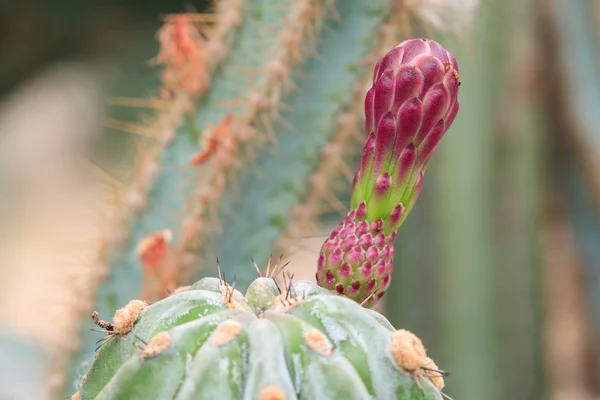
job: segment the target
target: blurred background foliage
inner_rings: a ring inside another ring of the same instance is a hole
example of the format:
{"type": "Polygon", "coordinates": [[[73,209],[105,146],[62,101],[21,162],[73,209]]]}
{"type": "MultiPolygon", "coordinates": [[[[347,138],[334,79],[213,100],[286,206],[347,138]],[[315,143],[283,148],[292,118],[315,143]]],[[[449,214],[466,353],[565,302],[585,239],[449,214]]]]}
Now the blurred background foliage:
{"type": "MultiPolygon", "coordinates": [[[[455,54],[461,68],[461,111],[429,168],[421,198],[399,233],[395,276],[381,309],[396,327],[405,327],[421,337],[439,366],[452,372],[446,392],[456,399],[600,399],[598,352],[600,336],[600,50],[600,2],[592,0],[484,0],[477,6],[471,28],[452,35],[433,26],[424,31],[455,54]]],[[[160,15],[188,10],[204,10],[209,4],[201,1],[75,1],[7,0],[0,3],[0,236],[0,329],[0,399],[42,398],[34,384],[3,393],[15,375],[43,374],[48,348],[70,342],[64,338],[79,323],[64,313],[64,304],[74,295],[85,303],[85,283],[94,273],[88,244],[102,234],[97,228],[114,196],[102,183],[106,173],[127,184],[137,141],[109,121],[140,120],[146,110],[112,105],[107,99],[120,96],[143,98],[155,94],[159,84],[158,71],[147,64],[159,51],[155,35],[161,24],[160,15]],[[36,371],[27,370],[29,363],[13,364],[15,358],[34,357],[31,347],[21,351],[13,342],[27,341],[40,348],[36,371]],[[92,170],[77,157],[82,153],[105,170],[92,170]]],[[[289,250],[299,276],[311,277],[322,236],[339,216],[338,211],[322,217],[318,227],[294,236],[289,250]]],[[[349,182],[337,194],[346,205],[349,182]]],[[[454,10],[471,1],[448,1],[454,10]]],[[[347,158],[354,169],[357,157],[347,158]]]]}

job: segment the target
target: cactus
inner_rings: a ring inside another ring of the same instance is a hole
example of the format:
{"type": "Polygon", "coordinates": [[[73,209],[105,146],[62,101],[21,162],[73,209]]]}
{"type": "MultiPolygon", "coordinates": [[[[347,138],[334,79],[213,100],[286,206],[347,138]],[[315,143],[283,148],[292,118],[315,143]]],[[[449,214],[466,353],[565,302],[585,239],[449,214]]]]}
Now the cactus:
{"type": "MultiPolygon", "coordinates": [[[[99,351],[74,398],[86,399],[209,398],[285,399],[300,398],[389,399],[441,398],[446,374],[427,356],[422,341],[409,331],[394,329],[384,316],[363,306],[369,306],[382,296],[391,272],[373,285],[384,289],[378,294],[373,290],[360,296],[348,291],[327,291],[329,284],[319,277],[323,264],[318,265],[317,284],[307,281],[293,282],[289,275],[283,291],[274,279],[286,266],[278,263],[271,272],[269,265],[265,275],[253,281],[244,296],[226,281],[224,274],[218,278],[204,278],[192,285],[175,290],[172,295],[151,305],[141,300],[133,300],[116,312],[112,322],[102,321],[96,311],[92,316],[94,322],[106,336],[100,340],[99,351]]],[[[404,217],[402,210],[414,204],[424,169],[443,133],[451,123],[458,109],[456,98],[459,82],[456,61],[447,51],[431,40],[410,39],[393,48],[375,67],[374,90],[366,95],[367,131],[371,130],[355,182],[360,201],[342,222],[343,228],[353,232],[346,237],[370,238],[367,252],[393,247],[394,233],[404,217]],[[408,187],[408,194],[386,203],[379,198],[381,184],[365,190],[360,184],[373,176],[395,176],[386,188],[390,193],[408,187]],[[412,96],[395,96],[393,91],[380,93],[385,76],[395,76],[398,70],[398,76],[412,76],[412,96]],[[395,175],[381,170],[381,165],[391,171],[401,168],[406,148],[412,152],[411,160],[416,177],[402,173],[395,175]],[[419,123],[410,125],[404,123],[408,107],[418,110],[419,123]],[[414,60],[414,65],[430,65],[421,72],[410,63],[414,60]],[[388,110],[395,109],[399,110],[397,119],[388,110]],[[430,54],[420,57],[411,49],[430,54]],[[354,227],[349,227],[355,219],[361,221],[354,227]]],[[[336,252],[341,260],[353,257],[358,250],[342,243],[336,252]]],[[[341,274],[344,263],[326,264],[332,274],[341,274]]],[[[344,234],[337,228],[323,246],[344,234]]],[[[385,263],[394,255],[390,250],[385,263]]]]}
{"type": "MultiPolygon", "coordinates": [[[[92,282],[90,291],[100,315],[106,315],[133,296],[150,303],[162,298],[179,285],[204,276],[200,258],[218,236],[215,251],[237,275],[239,286],[247,287],[253,277],[243,266],[251,256],[264,262],[292,217],[292,210],[304,199],[310,174],[320,162],[318,149],[358,119],[349,109],[362,95],[361,76],[371,76],[364,70],[372,67],[374,54],[379,53],[385,36],[399,36],[394,20],[404,6],[388,0],[359,1],[307,0],[288,2],[269,0],[220,0],[213,15],[182,14],[169,17],[157,36],[162,47],[155,61],[162,66],[162,85],[157,98],[136,102],[155,108],[157,112],[150,123],[138,124],[111,121],[111,127],[130,131],[152,143],[143,147],[128,188],[120,199],[115,222],[101,244],[102,254],[95,272],[99,282],[92,282]],[[275,151],[265,145],[265,141],[274,143],[275,151]]],[[[83,323],[80,333],[81,340],[65,335],[74,354],[59,354],[53,372],[68,370],[68,385],[72,384],[94,352],[94,338],[83,323]]],[[[381,252],[387,278],[352,298],[367,306],[374,305],[390,281],[393,234],[392,224],[387,224],[385,230],[390,253],[381,252]]],[[[378,220],[388,205],[380,202],[368,208],[368,219],[378,220]]],[[[416,199],[418,190],[409,198],[390,198],[403,204],[402,222],[416,199]]],[[[434,143],[426,140],[424,155],[418,167],[423,172],[434,143]]],[[[426,103],[428,87],[413,96],[426,103]]],[[[404,182],[405,186],[415,185],[416,172],[404,182]]],[[[355,186],[365,195],[371,188],[360,183],[355,186]]],[[[352,288],[356,279],[341,284],[352,288]]],[[[329,188],[320,181],[320,193],[329,188]]],[[[365,289],[371,281],[361,277],[365,289]]],[[[443,115],[447,127],[451,121],[448,115],[443,115]]]]}
{"type": "Polygon", "coordinates": [[[221,278],[205,278],[149,306],[139,300],[134,300],[116,312],[112,324],[94,317],[96,322],[106,334],[96,358],[73,399],[194,399],[199,398],[238,399],[340,399],[440,399],[445,375],[427,355],[421,341],[407,330],[394,330],[384,317],[347,298],[336,296],[308,281],[292,283],[284,290],[269,276],[256,278],[244,296],[221,278]]]}

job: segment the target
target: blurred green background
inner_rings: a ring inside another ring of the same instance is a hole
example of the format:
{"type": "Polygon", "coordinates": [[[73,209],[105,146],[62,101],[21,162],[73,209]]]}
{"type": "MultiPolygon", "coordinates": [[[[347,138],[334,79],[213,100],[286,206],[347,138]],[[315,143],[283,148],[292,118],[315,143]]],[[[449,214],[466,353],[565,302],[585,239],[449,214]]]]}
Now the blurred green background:
{"type": "MultiPolygon", "coordinates": [[[[533,399],[580,400],[600,398],[598,355],[600,332],[600,1],[591,0],[482,0],[475,8],[470,28],[452,35],[432,27],[430,33],[458,58],[463,83],[460,96],[461,112],[441,144],[427,172],[423,193],[399,234],[395,275],[381,310],[395,326],[408,329],[420,336],[437,364],[453,373],[447,380],[447,392],[456,399],[533,399]]],[[[0,327],[44,348],[52,345],[75,324],[61,310],[62,294],[71,290],[73,272],[84,266],[67,248],[57,262],[43,243],[53,236],[57,221],[65,216],[74,226],[87,220],[79,214],[78,206],[98,201],[96,191],[74,196],[52,179],[83,169],[76,156],[83,154],[126,183],[136,144],[132,137],[105,123],[107,119],[132,120],[143,117],[144,110],[113,106],[106,100],[117,96],[148,97],[159,85],[158,70],[147,65],[159,50],[154,36],[161,24],[161,15],[193,9],[202,11],[208,4],[200,1],[79,1],[5,0],[0,3],[0,233],[0,254],[13,254],[0,259],[0,327]]],[[[437,0],[429,3],[451,3],[450,9],[470,13],[475,0],[437,0]]],[[[0,400],[3,382],[16,381],[15,372],[0,362],[0,400]]],[[[45,359],[43,353],[32,355],[6,344],[15,357],[45,359]]]]}

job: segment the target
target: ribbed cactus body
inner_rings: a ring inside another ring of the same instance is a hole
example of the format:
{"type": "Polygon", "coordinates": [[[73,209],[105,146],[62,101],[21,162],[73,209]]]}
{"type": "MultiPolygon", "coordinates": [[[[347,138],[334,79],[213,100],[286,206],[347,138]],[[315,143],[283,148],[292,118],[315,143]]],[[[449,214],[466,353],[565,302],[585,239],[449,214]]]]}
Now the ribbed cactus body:
{"type": "Polygon", "coordinates": [[[401,42],[380,59],[374,68],[373,83],[365,97],[366,142],[363,149],[360,167],[354,176],[351,209],[347,216],[333,232],[321,248],[316,279],[322,287],[333,290],[368,306],[374,305],[383,295],[390,283],[393,269],[394,243],[397,231],[413,207],[422,188],[424,172],[439,142],[454,120],[459,110],[458,93],[460,82],[457,63],[453,56],[436,42],[428,39],[408,39],[401,42]]]}
{"type": "Polygon", "coordinates": [[[440,373],[426,368],[434,366],[417,338],[406,331],[395,331],[384,317],[344,297],[336,296],[308,281],[301,281],[282,292],[271,278],[261,277],[252,283],[245,296],[216,278],[206,278],[186,290],[146,307],[139,313],[123,308],[115,314],[113,333],[124,320],[126,329],[109,335],[109,339],[100,349],[76,396],[82,399],[259,399],[440,399],[441,395],[437,387],[442,388],[440,373]]]}

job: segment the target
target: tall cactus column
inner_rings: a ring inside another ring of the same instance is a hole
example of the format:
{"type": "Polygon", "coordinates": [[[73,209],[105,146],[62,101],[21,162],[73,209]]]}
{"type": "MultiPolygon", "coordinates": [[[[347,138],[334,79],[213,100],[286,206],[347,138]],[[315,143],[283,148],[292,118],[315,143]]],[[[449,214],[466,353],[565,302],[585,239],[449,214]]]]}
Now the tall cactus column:
{"type": "Polygon", "coordinates": [[[320,285],[369,306],[374,305],[389,286],[393,269],[394,245],[397,231],[411,210],[422,188],[424,173],[437,145],[454,120],[459,110],[458,91],[461,82],[456,61],[452,55],[434,41],[425,39],[407,39],[400,43],[378,62],[375,68],[372,87],[365,97],[366,130],[367,136],[359,169],[354,178],[351,205],[351,210],[322,246],[316,278],[320,285]]]}

